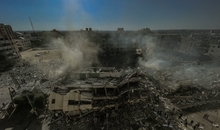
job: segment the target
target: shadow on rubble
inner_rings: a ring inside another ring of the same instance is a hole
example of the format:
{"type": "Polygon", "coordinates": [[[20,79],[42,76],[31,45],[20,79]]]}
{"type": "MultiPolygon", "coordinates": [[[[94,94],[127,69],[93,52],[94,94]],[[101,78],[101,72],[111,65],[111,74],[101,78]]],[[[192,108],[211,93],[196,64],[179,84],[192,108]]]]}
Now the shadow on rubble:
{"type": "Polygon", "coordinates": [[[15,61],[7,59],[4,55],[4,54],[0,52],[0,72],[5,72],[9,70],[14,66],[15,62],[15,61]]]}
{"type": "MultiPolygon", "coordinates": [[[[12,69],[14,65],[12,64],[7,64],[3,65],[0,65],[0,72],[4,72],[8,71],[12,69]]],[[[1,64],[1,63],[0,62],[0,64],[1,64]]]]}
{"type": "Polygon", "coordinates": [[[75,117],[75,118],[73,117],[69,118],[62,113],[55,113],[57,114],[56,116],[54,115],[51,116],[47,119],[46,119],[48,123],[47,122],[48,128],[50,130],[92,130],[96,127],[93,126],[95,125],[91,123],[92,118],[91,114],[86,116],[86,117],[79,118],[75,117]]]}
{"type": "Polygon", "coordinates": [[[45,100],[47,97],[47,95],[42,92],[43,91],[37,89],[33,89],[32,91],[27,90],[23,90],[21,94],[13,97],[13,103],[15,107],[12,107],[13,110],[9,112],[4,112],[7,116],[1,120],[0,121],[1,125],[0,128],[6,129],[8,128],[14,130],[12,129],[18,130],[16,129],[22,130],[27,128],[32,130],[32,129],[36,130],[40,130],[42,129],[41,122],[43,118],[40,118],[35,115],[38,115],[43,112],[42,111],[45,105],[45,100]]]}
{"type": "MultiPolygon", "coordinates": [[[[30,113],[31,107],[29,106],[25,106],[27,107],[17,107],[13,114],[10,116],[6,116],[5,118],[1,119],[0,120],[0,128],[3,129],[7,129],[7,128],[11,130],[22,130],[28,128],[28,127],[32,122],[35,118],[36,120],[36,116],[34,116],[34,115],[30,113]]],[[[37,125],[36,125],[35,129],[37,130],[41,130],[41,128],[37,128],[41,126],[37,125]]]]}

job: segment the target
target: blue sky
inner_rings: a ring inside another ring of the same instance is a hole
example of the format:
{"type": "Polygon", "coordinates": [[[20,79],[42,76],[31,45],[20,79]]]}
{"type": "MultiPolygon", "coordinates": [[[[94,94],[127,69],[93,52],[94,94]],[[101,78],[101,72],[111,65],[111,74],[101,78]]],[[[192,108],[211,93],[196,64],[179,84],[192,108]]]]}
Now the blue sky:
{"type": "Polygon", "coordinates": [[[127,30],[136,30],[147,27],[153,30],[158,29],[220,29],[220,0],[1,0],[0,5],[0,23],[8,24],[11,25],[14,30],[31,30],[31,26],[28,17],[30,16],[34,25],[35,30],[50,30],[54,29],[63,30],[74,30],[83,29],[90,26],[94,30],[115,30],[119,27],[123,27],[127,30]]]}

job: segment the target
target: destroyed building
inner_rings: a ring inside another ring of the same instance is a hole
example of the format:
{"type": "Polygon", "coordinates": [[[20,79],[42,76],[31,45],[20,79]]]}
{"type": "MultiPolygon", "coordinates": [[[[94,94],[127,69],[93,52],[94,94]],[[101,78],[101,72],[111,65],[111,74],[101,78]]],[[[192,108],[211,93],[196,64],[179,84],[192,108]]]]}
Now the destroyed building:
{"type": "Polygon", "coordinates": [[[176,71],[191,65],[187,64],[176,68],[169,68],[174,70],[172,71],[167,70],[154,71],[144,68],[117,70],[113,67],[90,68],[72,73],[62,81],[62,85],[58,85],[51,89],[49,99],[49,105],[48,109],[52,112],[52,116],[62,112],[65,116],[55,116],[52,122],[52,124],[58,120],[64,120],[66,115],[68,124],[72,120],[79,120],[79,122],[85,122],[85,120],[89,120],[89,124],[82,128],[87,129],[89,125],[96,124],[91,129],[99,129],[102,127],[105,129],[118,129],[122,128],[129,129],[159,129],[163,130],[170,129],[184,129],[193,127],[195,124],[187,127],[184,122],[186,116],[183,115],[209,109],[215,109],[219,107],[219,102],[218,102],[220,90],[216,87],[217,82],[213,83],[212,84],[211,78],[204,79],[208,84],[204,84],[197,80],[198,79],[193,80],[198,75],[203,76],[208,75],[211,77],[216,75],[208,70],[204,72],[199,69],[192,72],[181,72],[178,78],[174,80],[171,76],[175,76],[176,71]],[[195,73],[190,77],[186,77],[190,73],[195,73]]]}
{"type": "Polygon", "coordinates": [[[49,110],[63,110],[63,112],[71,113],[69,114],[71,115],[76,115],[80,114],[81,115],[83,111],[88,112],[100,110],[103,107],[115,107],[116,101],[119,95],[117,95],[119,89],[117,85],[117,81],[118,83],[122,72],[109,72],[114,70],[114,68],[101,68],[96,72],[89,72],[88,70],[85,72],[76,73],[72,74],[71,78],[73,80],[75,76],[75,82],[71,84],[71,83],[63,87],[57,87],[53,88],[53,90],[50,94],[49,110]],[[104,100],[111,100],[112,104],[106,104],[106,106],[101,102],[104,100]],[[112,78],[111,81],[108,81],[108,78],[112,78]]]}
{"type": "MultiPolygon", "coordinates": [[[[70,83],[64,86],[58,86],[53,88],[50,93],[49,102],[49,109],[53,114],[57,113],[62,112],[71,118],[77,118],[81,119],[91,117],[92,115],[94,121],[96,125],[94,128],[98,128],[103,125],[107,128],[108,127],[111,129],[120,129],[123,125],[126,129],[131,128],[142,128],[138,125],[142,125],[149,128],[154,127],[159,128],[163,128],[162,124],[167,122],[168,114],[170,117],[172,112],[173,106],[167,106],[161,94],[165,91],[157,82],[156,80],[149,76],[143,71],[138,69],[134,70],[123,70],[119,72],[106,72],[106,70],[113,70],[110,68],[98,68],[99,72],[93,73],[87,71],[82,73],[77,73],[74,75],[78,75],[76,79],[72,79],[72,83],[70,83]],[[127,120],[131,123],[126,126],[117,122],[114,127],[109,124],[113,123],[115,118],[117,118],[118,122],[123,122],[123,118],[127,120]],[[126,113],[130,110],[133,109],[138,106],[140,107],[130,113],[126,113]],[[135,114],[137,112],[140,114],[132,116],[129,114],[135,114]],[[125,115],[121,117],[121,112],[125,115]],[[108,123],[106,125],[106,119],[108,123]],[[154,111],[156,112],[154,115],[154,111]],[[144,124],[141,122],[145,122],[144,124]]],[[[177,123],[171,121],[173,125],[177,123]]]]}

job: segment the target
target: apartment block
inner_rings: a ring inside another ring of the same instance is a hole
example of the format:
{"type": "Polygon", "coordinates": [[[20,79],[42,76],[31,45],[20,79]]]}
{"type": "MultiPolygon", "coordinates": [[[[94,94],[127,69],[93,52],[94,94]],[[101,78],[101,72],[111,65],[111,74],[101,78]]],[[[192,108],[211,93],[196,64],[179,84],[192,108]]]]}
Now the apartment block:
{"type": "Polygon", "coordinates": [[[0,24],[0,52],[8,59],[19,59],[21,56],[18,48],[15,41],[13,40],[17,37],[16,36],[13,31],[11,26],[9,25],[5,25],[1,23],[0,24]]]}
{"type": "Polygon", "coordinates": [[[17,34],[16,39],[14,39],[15,42],[19,50],[20,51],[24,51],[31,48],[31,40],[30,42],[31,35],[29,34],[25,34],[18,32],[16,32],[16,36],[17,34]]]}

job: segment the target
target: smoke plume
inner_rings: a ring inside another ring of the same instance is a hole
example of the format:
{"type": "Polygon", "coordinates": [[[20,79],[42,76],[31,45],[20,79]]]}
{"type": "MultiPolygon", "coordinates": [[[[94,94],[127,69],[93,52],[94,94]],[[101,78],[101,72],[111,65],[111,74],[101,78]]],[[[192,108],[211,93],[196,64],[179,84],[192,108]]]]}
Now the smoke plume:
{"type": "Polygon", "coordinates": [[[94,43],[89,41],[89,40],[85,34],[80,33],[78,34],[71,33],[66,37],[68,38],[62,39],[63,38],[54,39],[52,43],[53,43],[54,46],[58,46],[56,47],[59,48],[61,54],[61,58],[64,64],[65,64],[72,69],[78,69],[92,66],[92,64],[97,63],[98,63],[98,60],[97,55],[100,50],[98,46],[94,43]]]}

